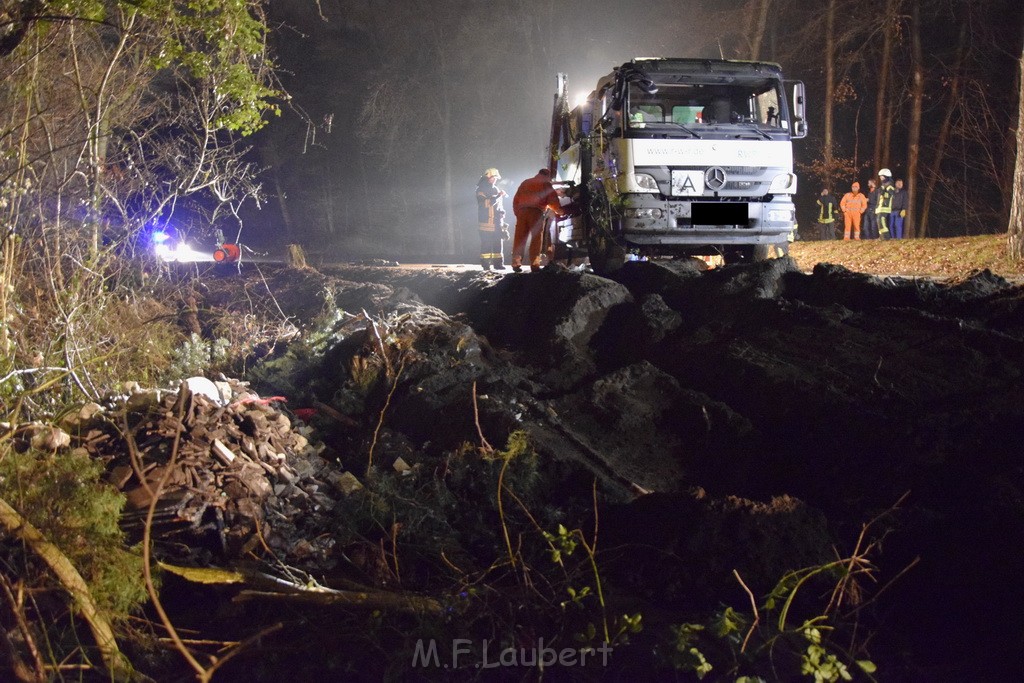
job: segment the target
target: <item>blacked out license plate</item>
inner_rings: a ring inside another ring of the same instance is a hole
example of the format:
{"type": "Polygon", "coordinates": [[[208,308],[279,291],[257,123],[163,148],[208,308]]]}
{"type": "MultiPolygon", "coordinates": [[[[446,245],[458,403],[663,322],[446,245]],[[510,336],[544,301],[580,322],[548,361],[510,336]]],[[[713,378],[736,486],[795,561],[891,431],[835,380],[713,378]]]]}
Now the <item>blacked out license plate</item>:
{"type": "Polygon", "coordinates": [[[748,207],[747,203],[732,202],[702,203],[696,202],[691,205],[693,225],[734,225],[744,227],[748,225],[749,218],[748,207]]]}

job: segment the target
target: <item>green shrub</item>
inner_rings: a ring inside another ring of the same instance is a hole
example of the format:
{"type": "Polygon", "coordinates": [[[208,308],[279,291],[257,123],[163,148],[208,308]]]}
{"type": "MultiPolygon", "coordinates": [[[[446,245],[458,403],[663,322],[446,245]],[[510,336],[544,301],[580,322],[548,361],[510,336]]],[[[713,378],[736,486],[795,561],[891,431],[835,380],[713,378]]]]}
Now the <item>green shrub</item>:
{"type": "MultiPolygon", "coordinates": [[[[119,516],[125,502],[123,495],[101,480],[103,464],[75,454],[46,454],[30,451],[19,454],[5,445],[0,452],[0,496],[30,522],[72,562],[86,581],[97,604],[113,619],[124,619],[147,599],[142,570],[141,551],[124,547],[124,536],[118,525],[119,516]]],[[[9,567],[34,562],[34,558],[22,555],[21,544],[8,544],[5,551],[9,567]]],[[[23,576],[40,576],[24,572],[23,576]]]]}

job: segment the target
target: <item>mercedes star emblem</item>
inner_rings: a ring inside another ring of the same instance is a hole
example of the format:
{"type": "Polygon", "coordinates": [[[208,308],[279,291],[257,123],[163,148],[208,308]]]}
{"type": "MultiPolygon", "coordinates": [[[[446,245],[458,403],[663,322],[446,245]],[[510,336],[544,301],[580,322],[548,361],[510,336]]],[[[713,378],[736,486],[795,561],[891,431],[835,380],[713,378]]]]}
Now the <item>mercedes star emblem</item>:
{"type": "Polygon", "coordinates": [[[705,183],[707,188],[713,191],[719,191],[726,185],[727,177],[725,170],[721,167],[716,166],[708,169],[705,173],[705,183]]]}

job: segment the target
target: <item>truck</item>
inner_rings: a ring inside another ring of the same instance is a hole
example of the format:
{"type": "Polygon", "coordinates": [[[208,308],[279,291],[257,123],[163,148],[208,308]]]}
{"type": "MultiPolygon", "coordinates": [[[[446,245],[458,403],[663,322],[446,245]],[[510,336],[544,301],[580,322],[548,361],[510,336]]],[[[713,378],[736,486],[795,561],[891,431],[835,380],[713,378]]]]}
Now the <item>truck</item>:
{"type": "Polygon", "coordinates": [[[557,74],[547,168],[570,202],[565,217],[554,222],[548,233],[555,259],[587,253],[593,271],[604,275],[618,269],[625,261],[653,257],[721,256],[725,263],[761,260],[786,253],[797,223],[793,198],[797,190],[791,140],[807,136],[804,83],[785,80],[780,65],[771,62],[683,58],[637,58],[612,69],[583,100],[570,109],[566,73],[557,74]]]}

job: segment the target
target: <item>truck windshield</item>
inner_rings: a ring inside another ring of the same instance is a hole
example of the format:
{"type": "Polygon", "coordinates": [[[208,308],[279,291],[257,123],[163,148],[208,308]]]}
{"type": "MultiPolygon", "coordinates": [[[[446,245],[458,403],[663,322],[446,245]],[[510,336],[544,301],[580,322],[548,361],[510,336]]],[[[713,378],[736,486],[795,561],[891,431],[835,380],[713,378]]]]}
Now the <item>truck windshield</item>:
{"type": "Polygon", "coordinates": [[[683,130],[696,136],[703,136],[702,132],[723,126],[757,131],[767,137],[764,132],[789,131],[789,124],[780,105],[781,97],[780,84],[777,80],[756,79],[731,82],[727,84],[659,83],[656,94],[649,94],[633,84],[629,86],[628,113],[628,125],[631,130],[670,127],[683,130]]]}

